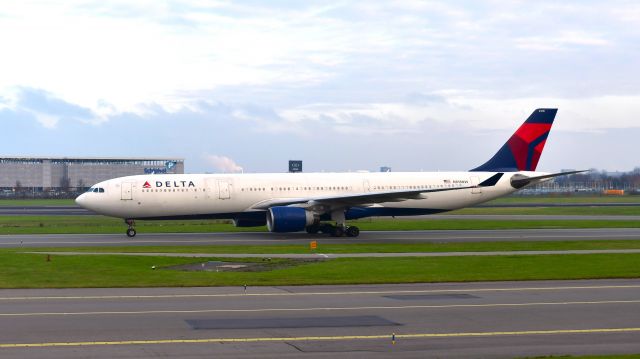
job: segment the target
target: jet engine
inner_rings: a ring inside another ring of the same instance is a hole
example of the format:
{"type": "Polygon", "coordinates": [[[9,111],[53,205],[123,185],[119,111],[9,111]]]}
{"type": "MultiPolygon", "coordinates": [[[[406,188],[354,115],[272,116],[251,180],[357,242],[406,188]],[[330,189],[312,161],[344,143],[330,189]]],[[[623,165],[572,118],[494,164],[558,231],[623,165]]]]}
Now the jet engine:
{"type": "Polygon", "coordinates": [[[319,220],[319,216],[312,212],[308,211],[303,208],[296,207],[276,206],[268,209],[267,214],[267,227],[270,232],[294,232],[303,231],[308,226],[318,224],[319,220]]]}

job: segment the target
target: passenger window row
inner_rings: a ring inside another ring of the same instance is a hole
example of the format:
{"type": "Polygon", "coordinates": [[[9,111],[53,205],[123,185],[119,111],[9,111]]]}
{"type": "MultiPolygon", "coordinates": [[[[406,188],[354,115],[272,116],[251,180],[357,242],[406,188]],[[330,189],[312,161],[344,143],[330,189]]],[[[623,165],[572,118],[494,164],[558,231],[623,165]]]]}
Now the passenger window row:
{"type": "Polygon", "coordinates": [[[163,188],[159,189],[143,189],[142,192],[188,192],[192,190],[194,192],[198,192],[198,191],[202,192],[206,192],[206,189],[202,188],[202,189],[195,188],[191,189],[181,188],[163,188]]]}

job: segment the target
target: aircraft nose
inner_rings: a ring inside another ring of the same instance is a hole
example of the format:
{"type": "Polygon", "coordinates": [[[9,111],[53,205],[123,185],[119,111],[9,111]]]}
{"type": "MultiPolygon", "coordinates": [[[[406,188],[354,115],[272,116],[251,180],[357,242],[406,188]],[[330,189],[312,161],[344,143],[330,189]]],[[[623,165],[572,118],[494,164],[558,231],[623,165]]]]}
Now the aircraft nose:
{"type": "Polygon", "coordinates": [[[75,203],[79,206],[83,208],[86,208],[87,197],[85,192],[75,199],[75,203]]]}

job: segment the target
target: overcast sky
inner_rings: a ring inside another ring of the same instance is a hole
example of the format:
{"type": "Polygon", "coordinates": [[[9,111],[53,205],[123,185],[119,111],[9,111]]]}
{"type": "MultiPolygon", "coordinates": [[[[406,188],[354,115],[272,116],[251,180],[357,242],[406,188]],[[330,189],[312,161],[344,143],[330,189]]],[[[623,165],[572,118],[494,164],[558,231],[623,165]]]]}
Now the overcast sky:
{"type": "Polygon", "coordinates": [[[640,166],[640,3],[633,1],[380,1],[240,1],[6,1],[0,4],[0,121],[2,132],[0,155],[95,156],[184,156],[187,172],[239,171],[254,172],[286,171],[288,159],[303,159],[305,171],[377,170],[378,166],[391,166],[395,170],[467,170],[485,162],[536,107],[559,107],[559,113],[537,169],[553,171],[566,168],[624,170],[640,166]]]}

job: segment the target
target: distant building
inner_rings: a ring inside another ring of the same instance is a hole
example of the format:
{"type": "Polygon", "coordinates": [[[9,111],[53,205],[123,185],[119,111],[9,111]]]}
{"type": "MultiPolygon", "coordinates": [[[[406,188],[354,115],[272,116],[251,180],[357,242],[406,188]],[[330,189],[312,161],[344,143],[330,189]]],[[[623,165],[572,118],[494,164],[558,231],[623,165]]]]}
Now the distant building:
{"type": "Polygon", "coordinates": [[[0,157],[0,190],[10,190],[29,189],[35,191],[58,190],[81,190],[101,181],[122,176],[161,173],[174,173],[179,174],[184,173],[184,158],[135,158],[95,157],[37,157],[15,156],[13,157],[0,157]]]}
{"type": "Polygon", "coordinates": [[[383,166],[381,167],[380,168],[380,172],[391,172],[391,167],[383,166]]]}
{"type": "Polygon", "coordinates": [[[303,166],[302,168],[303,161],[299,160],[290,160],[289,163],[289,172],[292,173],[302,172],[303,166]]]}

